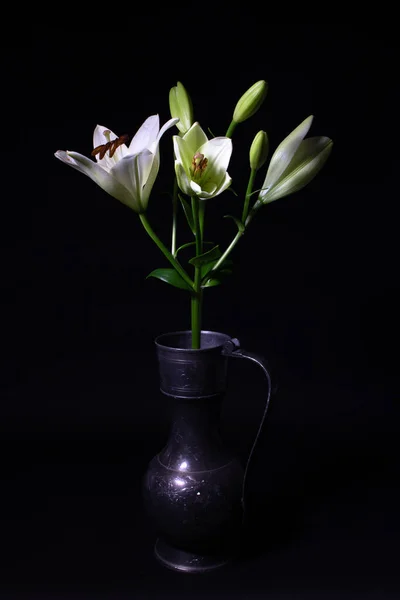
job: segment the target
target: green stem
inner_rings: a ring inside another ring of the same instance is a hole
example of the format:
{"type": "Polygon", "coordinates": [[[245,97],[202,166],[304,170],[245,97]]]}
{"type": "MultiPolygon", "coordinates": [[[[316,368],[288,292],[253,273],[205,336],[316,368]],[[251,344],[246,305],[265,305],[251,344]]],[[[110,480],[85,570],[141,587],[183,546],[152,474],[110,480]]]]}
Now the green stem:
{"type": "Polygon", "coordinates": [[[203,243],[204,237],[204,220],[205,216],[206,200],[205,202],[204,200],[199,202],[199,218],[200,224],[201,240],[203,243]]]}
{"type": "MultiPolygon", "coordinates": [[[[201,266],[195,266],[194,290],[195,292],[192,296],[191,301],[192,349],[198,349],[201,347],[201,323],[202,301],[201,274],[201,266]]],[[[204,210],[200,208],[198,198],[194,196],[192,199],[192,205],[195,229],[196,249],[196,256],[202,255],[202,243],[201,224],[200,213],[202,212],[204,217],[204,210]]]]}
{"type": "Polygon", "coordinates": [[[245,227],[248,227],[252,219],[253,219],[257,212],[263,204],[258,199],[250,211],[248,215],[244,224],[245,224],[245,227]]]}
{"type": "Polygon", "coordinates": [[[227,137],[231,138],[234,131],[238,123],[233,120],[232,120],[225,135],[227,137]]]}
{"type": "Polygon", "coordinates": [[[175,269],[180,275],[185,282],[192,288],[194,288],[194,283],[179,263],[173,256],[168,249],[158,237],[152,228],[145,214],[141,213],[139,217],[146,231],[162,252],[175,269]]]}
{"type": "Polygon", "coordinates": [[[201,268],[197,267],[195,269],[195,287],[198,291],[191,296],[191,318],[192,340],[192,349],[199,349],[201,346],[201,323],[202,301],[201,278],[201,268]]]}
{"type": "Polygon", "coordinates": [[[248,215],[249,205],[249,203],[254,183],[257,170],[253,169],[252,168],[250,175],[246,192],[244,205],[242,217],[242,223],[244,224],[248,215]]]}
{"type": "MultiPolygon", "coordinates": [[[[242,222],[246,228],[256,213],[261,204],[257,201],[248,213],[249,202],[256,174],[256,170],[251,170],[248,184],[246,192],[245,200],[242,218],[242,222]]],[[[245,232],[245,228],[243,231],[238,231],[235,237],[211,270],[207,274],[204,282],[212,277],[214,273],[218,270],[229,255],[245,232]]]]}
{"type": "MultiPolygon", "coordinates": [[[[213,274],[218,270],[229,255],[232,251],[240,239],[244,234],[248,226],[255,215],[259,209],[262,205],[261,201],[257,201],[252,208],[249,213],[244,223],[245,227],[244,231],[238,231],[235,237],[225,251],[211,270],[207,274],[203,283],[212,278],[213,274]]],[[[249,184],[246,195],[246,200],[249,192],[251,177],[250,178],[249,184]]]]}
{"type": "Polygon", "coordinates": [[[174,182],[173,193],[172,204],[173,208],[172,223],[172,230],[171,253],[175,256],[176,248],[176,239],[177,225],[178,191],[178,186],[177,179],[175,176],[174,182]]]}
{"type": "Polygon", "coordinates": [[[213,274],[218,270],[228,256],[234,248],[244,233],[245,232],[238,231],[238,232],[235,237],[232,241],[231,243],[219,259],[212,269],[208,272],[206,276],[207,280],[211,278],[212,278],[213,274]]]}
{"type": "Polygon", "coordinates": [[[197,314],[198,306],[196,302],[195,301],[196,296],[193,294],[191,296],[191,321],[192,341],[192,348],[194,348],[194,324],[196,323],[197,319],[197,314]]]}

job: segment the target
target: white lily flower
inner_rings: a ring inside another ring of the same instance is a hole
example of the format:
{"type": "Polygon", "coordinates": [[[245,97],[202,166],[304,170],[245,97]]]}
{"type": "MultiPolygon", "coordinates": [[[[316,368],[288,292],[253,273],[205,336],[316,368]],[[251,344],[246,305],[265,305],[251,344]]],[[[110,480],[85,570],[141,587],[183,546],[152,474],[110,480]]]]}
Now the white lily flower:
{"type": "Polygon", "coordinates": [[[179,187],[184,193],[190,196],[196,195],[199,199],[204,200],[214,197],[228,188],[231,183],[231,179],[227,172],[232,150],[232,142],[230,138],[224,137],[217,137],[209,140],[199,124],[195,122],[183,137],[173,136],[175,156],[175,169],[179,187]]]}
{"type": "Polygon", "coordinates": [[[312,114],[306,119],[282,141],[272,156],[265,180],[259,195],[259,201],[266,204],[300,190],[313,179],[324,165],[331,151],[333,143],[331,139],[323,136],[304,139],[309,130],[313,120],[312,114]]]}
{"type": "Polygon", "coordinates": [[[128,147],[124,142],[125,136],[119,138],[110,130],[98,124],[94,131],[93,140],[94,150],[92,154],[96,153],[96,162],[79,153],[71,151],[56,151],[55,156],[63,162],[88,176],[109,194],[139,213],[143,213],[147,207],[151,191],[158,173],[160,163],[159,154],[159,142],[163,134],[171,127],[177,123],[178,119],[171,119],[159,129],[159,115],[153,115],[146,119],[133,138],[128,147]]]}

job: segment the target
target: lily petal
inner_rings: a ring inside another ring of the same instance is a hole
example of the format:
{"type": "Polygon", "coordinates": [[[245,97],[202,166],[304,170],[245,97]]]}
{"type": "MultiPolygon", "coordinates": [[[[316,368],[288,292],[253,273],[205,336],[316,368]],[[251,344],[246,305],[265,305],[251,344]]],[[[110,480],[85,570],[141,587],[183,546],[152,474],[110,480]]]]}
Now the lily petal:
{"type": "Polygon", "coordinates": [[[165,132],[176,124],[179,120],[179,118],[172,118],[166,122],[161,128],[157,136],[156,141],[156,142],[160,142],[159,141],[165,132]]]}
{"type": "Polygon", "coordinates": [[[208,140],[207,136],[201,127],[198,122],[195,122],[185,134],[182,139],[185,141],[192,156],[193,157],[196,152],[198,152],[199,148],[207,142],[208,140]]]}
{"type": "Polygon", "coordinates": [[[63,162],[88,176],[104,190],[109,194],[134,210],[136,210],[136,204],[129,190],[116,179],[113,175],[109,173],[96,163],[88,158],[76,152],[68,151],[67,152],[58,150],[54,155],[63,162]]]}
{"type": "Polygon", "coordinates": [[[269,203],[283,197],[293,193],[301,189],[313,179],[324,165],[332,149],[333,144],[332,140],[326,137],[315,137],[308,138],[301,143],[287,170],[276,184],[266,195],[263,200],[264,203],[269,203]]]}
{"type": "Polygon", "coordinates": [[[132,139],[129,148],[129,154],[137,154],[143,150],[150,147],[156,140],[159,132],[159,118],[158,114],[149,117],[146,119],[132,139]]]}
{"type": "Polygon", "coordinates": [[[216,183],[210,180],[204,184],[202,182],[200,197],[204,192],[211,195],[212,195],[216,192],[218,187],[216,183]]]}
{"type": "Polygon", "coordinates": [[[230,185],[232,180],[228,174],[226,173],[222,181],[219,186],[212,186],[212,182],[208,182],[202,190],[198,195],[200,200],[207,200],[212,198],[220,194],[227,189],[230,185]]]}
{"type": "Polygon", "coordinates": [[[191,149],[189,145],[184,139],[178,136],[173,136],[173,143],[175,156],[177,161],[181,163],[184,169],[188,176],[190,176],[190,170],[194,154],[191,149]]]}
{"type": "Polygon", "coordinates": [[[144,185],[142,192],[141,204],[144,210],[146,210],[149,200],[152,189],[159,171],[160,162],[159,158],[158,154],[153,155],[153,159],[151,164],[150,171],[148,175],[147,180],[144,185]]]}
{"type": "Polygon", "coordinates": [[[199,195],[201,194],[202,190],[202,189],[199,184],[192,180],[190,180],[190,185],[192,193],[199,195]]]}
{"type": "Polygon", "coordinates": [[[224,178],[217,190],[217,194],[219,194],[226,190],[231,184],[232,180],[232,179],[227,172],[224,178]]]}
{"type": "Polygon", "coordinates": [[[299,146],[309,130],[313,120],[313,114],[306,119],[284,139],[275,151],[271,159],[267,174],[264,183],[262,187],[264,191],[260,193],[261,200],[266,194],[276,183],[288,166],[299,146]]]}
{"type": "Polygon", "coordinates": [[[208,141],[197,150],[207,158],[208,162],[204,175],[202,178],[202,188],[207,181],[211,180],[218,184],[223,180],[228,167],[232,152],[232,139],[225,137],[217,137],[208,141]]]}
{"type": "MultiPolygon", "coordinates": [[[[228,174],[226,173],[224,178],[220,185],[213,191],[210,190],[213,188],[206,189],[203,188],[202,192],[199,195],[200,200],[205,200],[210,199],[220,194],[227,189],[230,185],[232,180],[228,174]]],[[[208,184],[206,184],[206,188],[208,187],[208,184]]]]}
{"type": "Polygon", "coordinates": [[[132,195],[135,201],[137,208],[137,212],[143,212],[144,208],[142,204],[142,192],[150,174],[154,156],[149,150],[145,149],[140,153],[128,156],[120,160],[112,169],[111,173],[132,195]]]}
{"type": "Polygon", "coordinates": [[[169,120],[161,127],[161,128],[157,135],[156,140],[149,146],[149,150],[155,155],[158,151],[158,146],[161,138],[165,132],[176,124],[179,120],[178,118],[173,118],[169,120]]]}
{"type": "Polygon", "coordinates": [[[192,195],[192,190],[190,185],[190,181],[181,163],[176,159],[174,165],[178,184],[180,189],[187,195],[192,195]]]}

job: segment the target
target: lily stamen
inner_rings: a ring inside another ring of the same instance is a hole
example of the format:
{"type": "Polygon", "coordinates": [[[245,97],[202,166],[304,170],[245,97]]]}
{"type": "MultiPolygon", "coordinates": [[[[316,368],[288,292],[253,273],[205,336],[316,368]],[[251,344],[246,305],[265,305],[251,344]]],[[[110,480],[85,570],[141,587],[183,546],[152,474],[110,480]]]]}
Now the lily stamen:
{"type": "MultiPolygon", "coordinates": [[[[114,154],[118,147],[126,143],[129,139],[129,135],[125,134],[112,141],[108,141],[107,143],[100,145],[93,149],[90,155],[95,156],[98,154],[101,161],[104,157],[108,150],[110,158],[112,158],[114,154]]],[[[105,130],[104,134],[106,138],[109,138],[110,132],[105,130]],[[108,136],[106,135],[108,132],[108,136]]]]}
{"type": "Polygon", "coordinates": [[[196,153],[193,157],[191,166],[192,168],[193,177],[197,179],[201,177],[202,174],[206,168],[208,163],[208,159],[204,157],[204,155],[200,153],[196,153]]]}

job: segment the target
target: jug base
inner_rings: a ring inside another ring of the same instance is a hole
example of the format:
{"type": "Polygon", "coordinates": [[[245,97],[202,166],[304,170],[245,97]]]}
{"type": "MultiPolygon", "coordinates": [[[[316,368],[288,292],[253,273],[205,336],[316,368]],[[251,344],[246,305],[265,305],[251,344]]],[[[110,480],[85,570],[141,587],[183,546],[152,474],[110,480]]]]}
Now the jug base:
{"type": "Polygon", "coordinates": [[[171,546],[162,539],[158,538],[154,547],[154,553],[156,558],[166,567],[173,570],[190,573],[200,573],[205,572],[222,567],[229,563],[232,557],[220,555],[205,555],[188,552],[171,546]]]}

